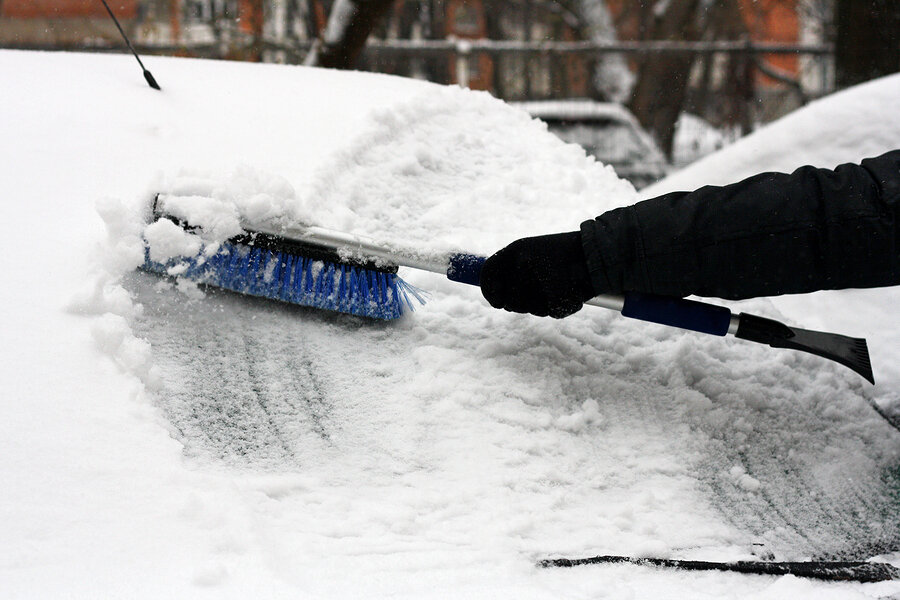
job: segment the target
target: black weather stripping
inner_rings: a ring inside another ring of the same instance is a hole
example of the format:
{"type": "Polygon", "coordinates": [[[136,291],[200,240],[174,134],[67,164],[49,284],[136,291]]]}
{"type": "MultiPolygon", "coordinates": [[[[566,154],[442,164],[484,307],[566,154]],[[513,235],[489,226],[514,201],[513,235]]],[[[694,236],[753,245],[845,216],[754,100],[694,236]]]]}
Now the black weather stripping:
{"type": "Polygon", "coordinates": [[[596,556],[587,558],[571,559],[563,558],[545,559],[538,562],[538,566],[543,568],[560,567],[572,567],[586,565],[626,563],[643,566],[695,571],[725,571],[761,575],[786,575],[831,581],[874,582],[896,580],[900,580],[900,569],[885,563],[829,561],[785,562],[753,561],[716,562],[651,558],[639,558],[620,556],[596,556]]]}

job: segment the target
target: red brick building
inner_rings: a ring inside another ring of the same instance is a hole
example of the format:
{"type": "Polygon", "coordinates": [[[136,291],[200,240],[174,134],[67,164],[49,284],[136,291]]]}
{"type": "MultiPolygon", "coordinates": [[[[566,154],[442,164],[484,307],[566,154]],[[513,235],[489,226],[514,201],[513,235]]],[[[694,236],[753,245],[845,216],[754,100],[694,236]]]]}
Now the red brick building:
{"type": "MultiPolygon", "coordinates": [[[[53,45],[68,46],[80,46],[101,40],[110,39],[118,34],[110,20],[102,3],[97,0],[3,0],[0,4],[0,45],[27,47],[45,47],[53,45]]],[[[125,22],[133,20],[138,14],[139,0],[109,0],[109,4],[119,18],[125,22]]]]}

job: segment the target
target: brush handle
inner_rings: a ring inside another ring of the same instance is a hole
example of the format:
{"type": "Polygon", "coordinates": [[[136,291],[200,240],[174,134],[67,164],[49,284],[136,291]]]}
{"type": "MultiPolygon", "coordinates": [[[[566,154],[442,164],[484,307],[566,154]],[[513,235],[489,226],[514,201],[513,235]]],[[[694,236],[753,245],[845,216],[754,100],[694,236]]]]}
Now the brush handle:
{"type": "MultiPolygon", "coordinates": [[[[730,310],[724,307],[684,299],[632,292],[627,292],[624,296],[608,295],[601,295],[586,301],[587,304],[620,311],[622,315],[627,317],[714,335],[723,336],[735,332],[737,325],[730,310]]],[[[448,262],[447,276],[450,280],[480,286],[480,274],[486,258],[476,255],[461,253],[451,255],[448,262]]]]}
{"type": "Polygon", "coordinates": [[[459,253],[450,255],[446,272],[448,279],[459,282],[480,287],[480,276],[482,268],[486,260],[486,257],[464,253],[459,253]]]}
{"type": "Polygon", "coordinates": [[[732,332],[732,312],[727,308],[691,300],[630,292],[624,295],[624,301],[621,313],[624,316],[713,335],[724,336],[732,332]]]}

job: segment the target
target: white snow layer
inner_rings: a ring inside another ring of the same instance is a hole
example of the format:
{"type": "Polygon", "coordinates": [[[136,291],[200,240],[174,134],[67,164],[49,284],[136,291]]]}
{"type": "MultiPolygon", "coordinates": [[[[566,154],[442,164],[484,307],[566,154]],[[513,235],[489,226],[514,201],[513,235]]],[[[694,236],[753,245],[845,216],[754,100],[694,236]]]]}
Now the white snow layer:
{"type": "MultiPolygon", "coordinates": [[[[146,60],[164,91],[146,89],[131,58],[2,51],[0,101],[0,171],[9,223],[2,241],[4,299],[0,464],[0,585],[5,597],[272,597],[675,598],[878,597],[900,592],[900,584],[826,584],[797,579],[663,571],[623,565],[555,571],[533,568],[541,556],[612,553],[714,559],[750,558],[755,548],[786,559],[829,555],[862,558],[897,546],[897,485],[900,438],[867,404],[873,394],[856,375],[819,358],[628,321],[607,311],[587,309],[562,322],[510,314],[488,308],[476,289],[412,271],[403,276],[431,293],[430,302],[409,317],[387,324],[250,299],[132,272],[143,258],[143,236],[161,256],[193,249],[198,241],[161,226],[145,229],[151,198],[161,188],[183,199],[185,216],[219,224],[211,239],[233,231],[235,214],[251,220],[308,222],[428,248],[463,248],[487,254],[518,236],[575,229],[582,219],[637,199],[632,187],[573,147],[562,144],[521,113],[482,94],[380,76],[299,68],[154,58],[146,60]]],[[[812,305],[803,318],[824,319],[826,308],[812,305]]],[[[778,316],[769,301],[758,300],[753,310],[778,316]]],[[[898,358],[896,346],[875,362],[898,358]]]]}

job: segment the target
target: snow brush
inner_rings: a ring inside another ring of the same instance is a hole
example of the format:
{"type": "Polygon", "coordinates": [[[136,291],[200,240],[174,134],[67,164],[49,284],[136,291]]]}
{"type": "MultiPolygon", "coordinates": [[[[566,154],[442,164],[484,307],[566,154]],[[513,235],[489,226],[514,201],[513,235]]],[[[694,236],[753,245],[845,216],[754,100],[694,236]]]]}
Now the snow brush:
{"type": "MultiPolygon", "coordinates": [[[[425,302],[415,289],[397,276],[398,267],[402,266],[442,274],[454,281],[480,286],[480,273],[486,257],[465,253],[433,253],[378,243],[364,237],[316,227],[291,227],[278,230],[254,227],[226,241],[214,255],[177,258],[163,264],[152,260],[148,248],[143,268],[155,273],[181,276],[197,282],[249,295],[378,319],[395,319],[414,307],[411,296],[420,302],[425,302]]],[[[627,317],[718,336],[732,335],[745,340],[814,354],[844,365],[875,384],[866,341],[837,334],[806,330],[747,313],[734,314],[727,308],[702,302],[628,291],[622,296],[598,295],[585,303],[613,310],[627,317]]],[[[187,230],[193,229],[165,211],[163,196],[157,195],[153,205],[154,219],[168,219],[187,230]]]]}

